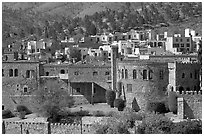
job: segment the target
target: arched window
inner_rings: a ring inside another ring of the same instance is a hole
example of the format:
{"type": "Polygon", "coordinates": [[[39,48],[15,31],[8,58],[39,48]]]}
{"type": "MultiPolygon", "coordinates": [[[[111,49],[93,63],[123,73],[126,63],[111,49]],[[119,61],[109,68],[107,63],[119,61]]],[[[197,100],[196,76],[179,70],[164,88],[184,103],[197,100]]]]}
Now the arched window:
{"type": "Polygon", "coordinates": [[[23,87],[23,92],[26,93],[28,92],[28,87],[26,86],[23,87]]]}
{"type": "Polygon", "coordinates": [[[122,80],[124,77],[124,69],[122,69],[122,80]]]}
{"type": "Polygon", "coordinates": [[[179,88],[179,92],[181,95],[183,90],[184,92],[184,89],[181,85],[179,88]]]}
{"type": "Polygon", "coordinates": [[[147,69],[143,70],[143,80],[146,80],[147,78],[147,70],[145,70],[147,69]]]}
{"type": "Polygon", "coordinates": [[[197,91],[197,87],[195,85],[194,87],[194,91],[197,91]]]}
{"type": "Polygon", "coordinates": [[[27,70],[26,73],[26,78],[30,78],[30,70],[27,70]]]}
{"type": "Polygon", "coordinates": [[[128,77],[128,71],[129,70],[125,69],[125,79],[129,78],[128,77]]]}
{"type": "Polygon", "coordinates": [[[14,72],[14,76],[17,77],[18,75],[18,69],[15,69],[14,72]]]}
{"type": "Polygon", "coordinates": [[[185,73],[182,73],[182,78],[185,78],[185,73]]]}
{"type": "Polygon", "coordinates": [[[13,69],[9,69],[9,77],[13,77],[13,69]]]}
{"type": "Polygon", "coordinates": [[[63,68],[60,72],[61,74],[65,74],[65,70],[63,68]]]}
{"type": "Polygon", "coordinates": [[[137,72],[135,68],[133,71],[133,79],[136,79],[137,77],[137,72]]]}
{"type": "Polygon", "coordinates": [[[46,76],[49,76],[49,72],[46,72],[46,76]]]}
{"type": "Polygon", "coordinates": [[[151,70],[149,70],[149,79],[152,79],[152,75],[153,71],[151,70]]]}

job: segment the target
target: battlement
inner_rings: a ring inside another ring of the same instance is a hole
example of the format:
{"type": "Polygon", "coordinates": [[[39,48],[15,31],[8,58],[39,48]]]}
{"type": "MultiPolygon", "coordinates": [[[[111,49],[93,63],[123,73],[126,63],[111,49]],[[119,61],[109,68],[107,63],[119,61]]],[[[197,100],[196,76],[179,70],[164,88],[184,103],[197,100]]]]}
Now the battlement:
{"type": "Polygon", "coordinates": [[[180,62],[176,62],[177,64],[185,66],[186,65],[199,65],[199,63],[197,62],[192,61],[186,62],[187,61],[182,61],[180,62]]]}
{"type": "Polygon", "coordinates": [[[193,90],[189,91],[181,91],[183,92],[177,91],[177,94],[184,95],[202,95],[202,90],[196,91],[193,90]]]}
{"type": "Polygon", "coordinates": [[[23,121],[19,120],[21,121],[5,121],[5,131],[10,134],[13,133],[22,134],[20,133],[24,134],[28,132],[30,134],[48,134],[49,132],[52,134],[79,134],[83,132],[83,134],[94,133],[94,131],[92,128],[92,124],[82,124],[82,127],[81,124],[73,123],[57,123],[39,122],[26,122],[22,120],[23,121]]]}
{"type": "MultiPolygon", "coordinates": [[[[20,124],[25,125],[46,125],[49,123],[47,122],[30,122],[16,121],[5,121],[6,126],[7,125],[11,124],[22,125],[20,124]]],[[[81,124],[73,123],[50,123],[51,126],[54,127],[64,126],[69,127],[80,127],[81,125],[81,124]]],[[[93,126],[91,124],[82,124],[85,128],[86,127],[93,126]]]]}

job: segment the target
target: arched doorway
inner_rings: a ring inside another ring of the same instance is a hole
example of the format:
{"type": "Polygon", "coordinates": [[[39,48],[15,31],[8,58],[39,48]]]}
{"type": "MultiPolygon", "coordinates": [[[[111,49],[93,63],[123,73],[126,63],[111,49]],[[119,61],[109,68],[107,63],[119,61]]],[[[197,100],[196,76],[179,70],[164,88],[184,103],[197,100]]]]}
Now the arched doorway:
{"type": "Polygon", "coordinates": [[[179,93],[182,94],[182,93],[184,90],[184,89],[181,85],[179,88],[179,93]]]}

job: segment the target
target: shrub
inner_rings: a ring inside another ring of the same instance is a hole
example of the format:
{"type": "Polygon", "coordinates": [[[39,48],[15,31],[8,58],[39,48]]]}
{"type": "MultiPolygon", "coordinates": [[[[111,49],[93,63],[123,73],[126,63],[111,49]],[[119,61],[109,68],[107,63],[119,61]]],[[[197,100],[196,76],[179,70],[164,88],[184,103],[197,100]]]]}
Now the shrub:
{"type": "Polygon", "coordinates": [[[2,117],[3,119],[15,117],[13,113],[8,109],[4,110],[2,112],[2,117]]]}
{"type": "Polygon", "coordinates": [[[137,133],[144,134],[162,134],[167,133],[167,134],[171,133],[171,131],[174,126],[173,122],[171,120],[164,116],[160,114],[156,114],[150,113],[152,114],[147,113],[146,115],[145,113],[145,118],[143,120],[142,124],[137,127],[137,133]]]}
{"type": "Polygon", "coordinates": [[[107,90],[106,93],[106,101],[109,106],[110,104],[110,107],[114,107],[114,102],[116,95],[116,93],[115,92],[111,90],[107,90]]]}
{"type": "Polygon", "coordinates": [[[59,122],[61,112],[68,108],[72,106],[74,102],[73,97],[72,97],[68,94],[66,90],[62,89],[61,88],[61,83],[56,80],[51,80],[45,81],[43,79],[41,84],[40,89],[35,92],[36,100],[35,98],[36,107],[35,105],[36,111],[35,112],[42,116],[49,118],[53,121],[51,122],[59,122]],[[46,86],[46,88],[43,87],[46,86]]]}
{"type": "Polygon", "coordinates": [[[115,111],[112,111],[108,112],[104,115],[107,117],[112,117],[116,116],[117,113],[115,111]]]}
{"type": "Polygon", "coordinates": [[[123,110],[125,107],[125,101],[120,98],[119,99],[115,99],[114,103],[114,107],[118,108],[118,111],[123,111],[123,110]]]}
{"type": "Polygon", "coordinates": [[[152,102],[148,101],[147,104],[147,108],[146,106],[147,111],[154,112],[163,113],[167,113],[168,111],[168,109],[167,109],[164,101],[158,101],[152,102]]]}
{"type": "Polygon", "coordinates": [[[169,110],[175,114],[177,114],[177,96],[176,92],[171,92],[173,91],[169,92],[168,99],[168,104],[169,110]]]}
{"type": "Polygon", "coordinates": [[[96,110],[98,111],[93,111],[93,116],[100,117],[101,116],[105,116],[105,113],[102,111],[96,110]]]}
{"type": "Polygon", "coordinates": [[[89,116],[90,114],[91,113],[87,110],[83,110],[81,111],[73,112],[69,113],[69,116],[89,116]]]}
{"type": "Polygon", "coordinates": [[[141,109],[140,108],[135,98],[135,96],[132,103],[132,107],[133,111],[137,112],[141,109]]]}
{"type": "Polygon", "coordinates": [[[190,121],[191,120],[187,121],[184,121],[176,123],[175,123],[173,128],[171,132],[173,134],[202,134],[202,121],[200,120],[196,120],[190,121]]]}
{"type": "Polygon", "coordinates": [[[133,128],[135,124],[135,121],[138,120],[142,120],[143,116],[142,118],[142,115],[139,114],[134,112],[131,108],[126,107],[123,112],[124,113],[120,113],[120,120],[126,123],[126,124],[128,128],[133,128]]]}
{"type": "Polygon", "coordinates": [[[17,105],[16,108],[16,112],[18,112],[25,111],[27,116],[28,113],[29,114],[33,113],[25,106],[23,105],[17,105]]]}
{"type": "Polygon", "coordinates": [[[97,134],[129,134],[129,133],[127,125],[123,122],[115,118],[110,118],[105,124],[102,124],[98,123],[93,125],[95,126],[93,126],[96,131],[97,134]]]}

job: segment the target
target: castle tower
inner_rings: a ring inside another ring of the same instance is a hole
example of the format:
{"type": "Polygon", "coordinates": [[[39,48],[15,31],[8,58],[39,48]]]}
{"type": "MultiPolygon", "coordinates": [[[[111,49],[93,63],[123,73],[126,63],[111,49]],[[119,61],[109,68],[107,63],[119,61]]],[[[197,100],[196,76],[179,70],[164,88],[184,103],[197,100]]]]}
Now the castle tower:
{"type": "Polygon", "coordinates": [[[116,87],[117,77],[116,73],[117,75],[116,66],[116,60],[118,52],[118,48],[117,45],[112,45],[111,48],[111,81],[112,79],[111,85],[111,89],[114,91],[116,91],[117,88],[116,87]]]}

